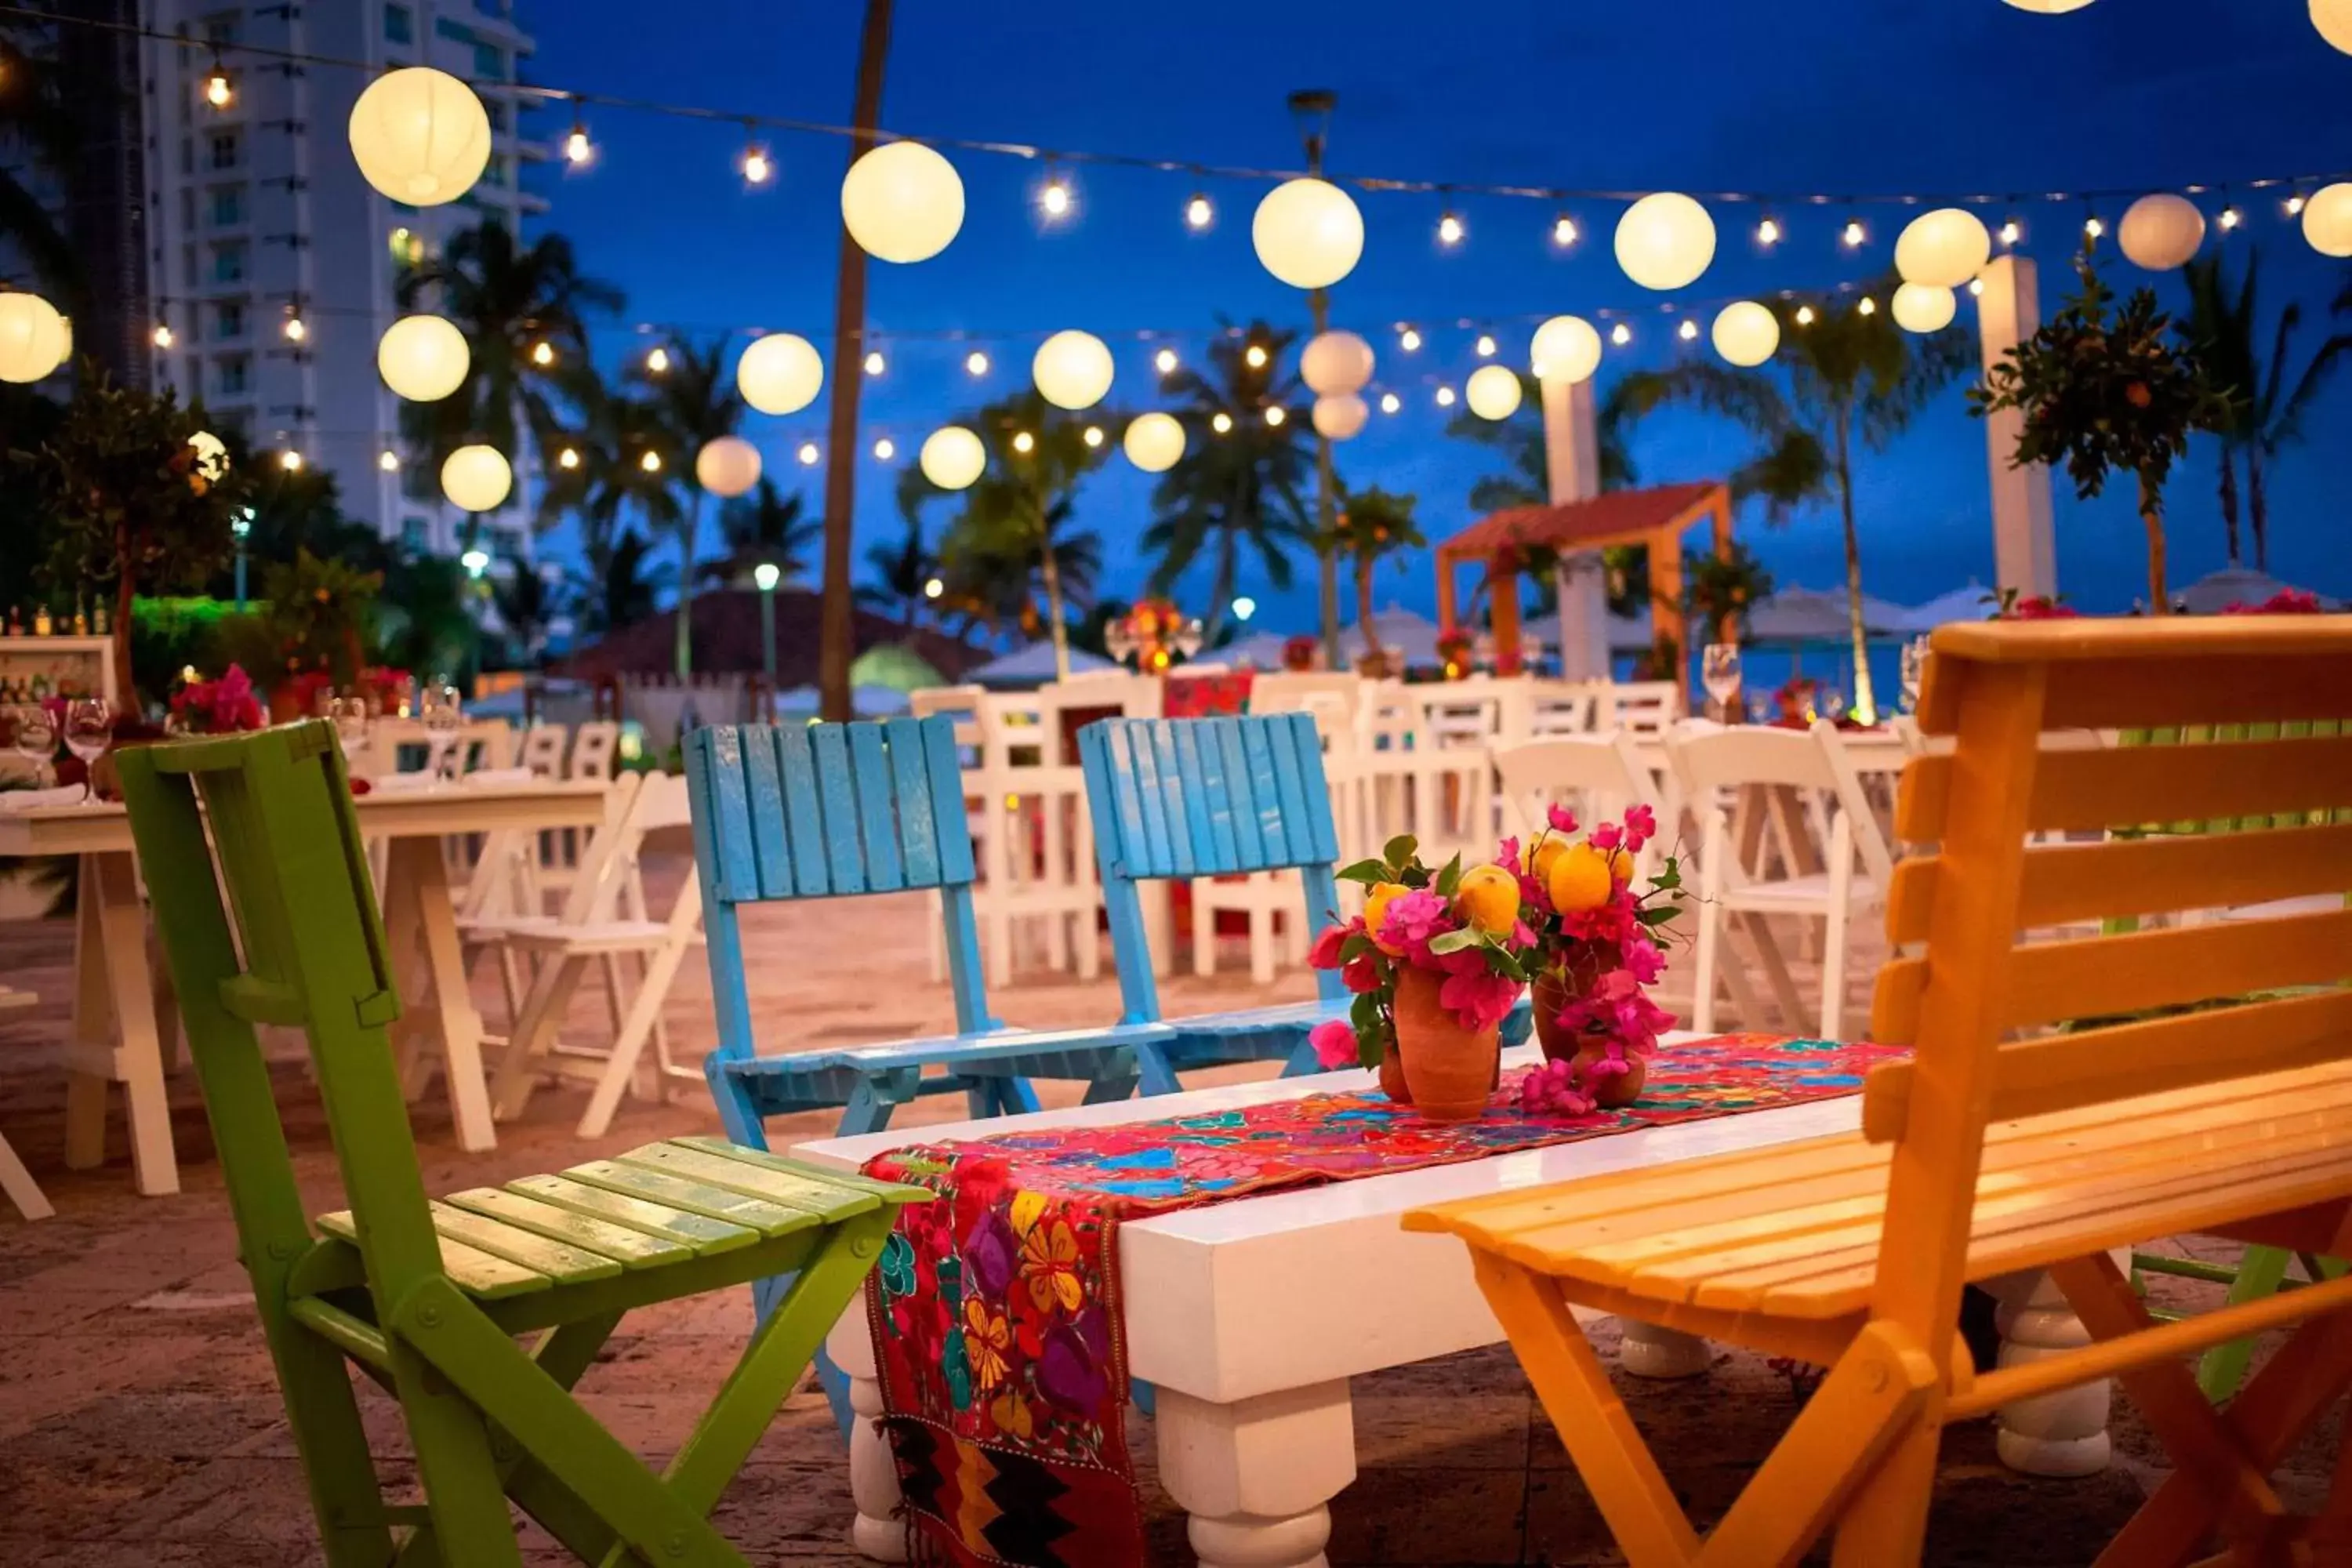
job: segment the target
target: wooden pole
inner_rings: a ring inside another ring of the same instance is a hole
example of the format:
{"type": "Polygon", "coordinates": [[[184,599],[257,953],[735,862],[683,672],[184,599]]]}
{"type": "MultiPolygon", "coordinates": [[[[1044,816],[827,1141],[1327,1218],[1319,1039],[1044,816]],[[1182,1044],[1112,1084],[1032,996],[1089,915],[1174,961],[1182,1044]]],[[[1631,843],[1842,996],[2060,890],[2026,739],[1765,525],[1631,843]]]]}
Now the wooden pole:
{"type": "MultiPolygon", "coordinates": [[[[821,714],[827,721],[845,721],[852,717],[849,673],[855,652],[851,560],[866,300],[866,256],[844,225],[840,237],[832,362],[824,508],[819,683],[821,714]]],[[[866,0],[848,159],[852,163],[876,144],[893,0],[866,0]]]]}

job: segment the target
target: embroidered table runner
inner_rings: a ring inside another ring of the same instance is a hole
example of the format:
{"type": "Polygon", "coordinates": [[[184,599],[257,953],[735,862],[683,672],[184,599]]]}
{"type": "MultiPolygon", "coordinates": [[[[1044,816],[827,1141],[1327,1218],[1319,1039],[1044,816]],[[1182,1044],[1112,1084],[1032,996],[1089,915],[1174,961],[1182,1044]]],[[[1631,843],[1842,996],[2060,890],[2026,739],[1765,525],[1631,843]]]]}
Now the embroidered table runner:
{"type": "Polygon", "coordinates": [[[1892,1048],[1743,1033],[1661,1047],[1635,1105],[1570,1118],[1528,1115],[1517,1106],[1517,1073],[1507,1074],[1482,1121],[1431,1123],[1374,1091],[1316,1094],[1231,1110],[1103,1126],[1068,1127],[904,1147],[868,1162],[868,1175],[930,1186],[940,1200],[904,1208],[866,1291],[884,1408],[919,1561],[1043,1568],[1127,1568],[1145,1562],[1142,1519],[1123,1430],[1128,1384],[1116,1257],[1120,1222],[1257,1193],[1465,1162],[1540,1146],[1855,1093],[1868,1067],[1896,1053],[1892,1048]]]}

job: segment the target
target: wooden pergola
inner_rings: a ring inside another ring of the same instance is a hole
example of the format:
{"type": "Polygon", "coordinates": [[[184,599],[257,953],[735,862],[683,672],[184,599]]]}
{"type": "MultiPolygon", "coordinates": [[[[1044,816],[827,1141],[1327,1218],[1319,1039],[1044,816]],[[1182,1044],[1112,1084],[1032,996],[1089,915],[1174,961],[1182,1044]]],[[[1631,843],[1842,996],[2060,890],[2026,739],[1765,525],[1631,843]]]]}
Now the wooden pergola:
{"type": "Polygon", "coordinates": [[[1682,534],[1702,518],[1712,518],[1714,552],[1727,557],[1733,541],[1729,488],[1719,480],[1705,480],[1609,493],[1576,502],[1513,508],[1489,515],[1437,546],[1439,620],[1446,632],[1457,628],[1456,568],[1467,563],[1486,565],[1498,674],[1517,674],[1521,668],[1517,576],[1530,551],[1541,549],[1567,554],[1626,544],[1648,548],[1654,637],[1685,652],[1682,603],[1682,534]]]}

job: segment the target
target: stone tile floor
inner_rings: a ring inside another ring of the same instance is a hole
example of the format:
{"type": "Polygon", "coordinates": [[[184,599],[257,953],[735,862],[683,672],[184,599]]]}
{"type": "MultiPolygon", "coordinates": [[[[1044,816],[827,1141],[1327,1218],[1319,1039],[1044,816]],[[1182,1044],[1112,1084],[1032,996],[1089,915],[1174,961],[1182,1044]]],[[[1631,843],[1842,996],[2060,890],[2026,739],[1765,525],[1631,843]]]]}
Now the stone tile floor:
{"type": "MultiPolygon", "coordinates": [[[[38,1226],[0,1216],[0,1563],[64,1568],[276,1568],[321,1560],[241,1268],[193,1077],[173,1081],[184,1194],[152,1201],[131,1194],[118,1113],[106,1168],[83,1173],[62,1169],[62,1047],[71,929],[54,921],[0,926],[0,973],[58,1002],[0,1020],[0,1125],[59,1209],[38,1226]]],[[[1360,1379],[1355,1391],[1360,1479],[1334,1501],[1335,1565],[1603,1564],[1622,1562],[1507,1351],[1496,1348],[1360,1379]]],[[[754,1010],[777,1048],[939,1030],[950,1025],[946,988],[928,983],[922,904],[902,899],[756,910],[748,923],[754,1010]]],[[[2161,1450],[2119,1400],[2115,1467],[2084,1481],[2029,1480],[1999,1465],[1987,1423],[1956,1428],[1945,1442],[1927,1562],[2032,1568],[2086,1563],[2163,1472],[2161,1450]]],[[[751,1319],[740,1291],[635,1314],[583,1383],[584,1398],[626,1440],[656,1458],[675,1449],[735,1358],[751,1319]]],[[[1697,1519],[1719,1513],[1797,1408],[1788,1383],[1757,1356],[1723,1351],[1706,1377],[1669,1384],[1622,1380],[1624,1394],[1697,1519]]],[[[848,1563],[846,1473],[821,1396],[812,1387],[790,1402],[718,1511],[722,1527],[754,1563],[848,1563]]],[[[590,1149],[572,1135],[583,1092],[544,1090],[492,1153],[469,1157],[453,1146],[445,1101],[428,1096],[413,1116],[432,1190],[502,1180],[717,1123],[697,1091],[665,1106],[626,1105],[611,1135],[590,1149]]],[[[277,1068],[279,1103],[312,1209],[341,1206],[317,1098],[292,1054],[277,1068]]],[[[994,999],[1009,1019],[1038,1026],[1103,1019],[1117,1007],[1108,970],[1092,985],[1036,974],[994,999]]],[[[1171,1013],[1307,994],[1301,974],[1262,993],[1229,969],[1213,981],[1180,975],[1163,987],[1171,1013]]],[[[1134,1442],[1153,1529],[1155,1563],[1189,1563],[1180,1516],[1156,1484],[1149,1422],[1137,1421],[1134,1442]]],[[[708,978],[691,963],[668,1003],[667,1022],[688,1055],[707,1048],[711,1034],[708,978]]],[[[2315,1507],[2338,1436],[2333,1418],[2292,1458],[2282,1486],[2293,1505],[2315,1507]]],[[[397,1410],[362,1385],[388,1475],[405,1475],[397,1410]]],[[[829,1131],[829,1117],[776,1125],[778,1144],[829,1131]]],[[[909,1120],[951,1120],[960,1100],[919,1105],[909,1120]]],[[[2210,1289],[2163,1281],[2158,1292],[2190,1305],[2210,1289]]],[[[602,1002],[583,996],[578,1021],[593,1037],[602,1002]]],[[[2164,1245],[2227,1258],[2216,1244],[2184,1237],[2164,1245]]],[[[531,1563],[571,1561],[536,1537],[531,1563]]],[[[486,965],[480,1000],[496,1027],[497,1003],[486,965]]]]}

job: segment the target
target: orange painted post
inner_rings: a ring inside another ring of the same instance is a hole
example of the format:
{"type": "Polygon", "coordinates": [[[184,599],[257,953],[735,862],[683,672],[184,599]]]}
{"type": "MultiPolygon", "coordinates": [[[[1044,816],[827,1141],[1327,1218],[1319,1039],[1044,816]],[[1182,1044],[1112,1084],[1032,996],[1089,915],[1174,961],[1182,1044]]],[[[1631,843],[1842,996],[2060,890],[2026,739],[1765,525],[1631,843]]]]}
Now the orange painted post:
{"type": "Polygon", "coordinates": [[[1500,558],[1487,564],[1487,580],[1491,600],[1496,672],[1507,677],[1522,673],[1519,582],[1517,569],[1500,558]]]}

